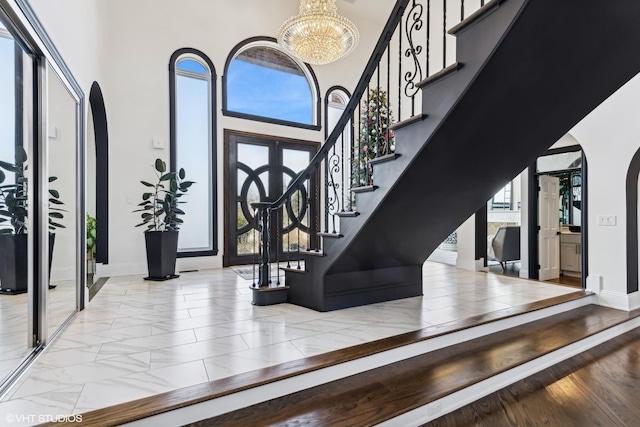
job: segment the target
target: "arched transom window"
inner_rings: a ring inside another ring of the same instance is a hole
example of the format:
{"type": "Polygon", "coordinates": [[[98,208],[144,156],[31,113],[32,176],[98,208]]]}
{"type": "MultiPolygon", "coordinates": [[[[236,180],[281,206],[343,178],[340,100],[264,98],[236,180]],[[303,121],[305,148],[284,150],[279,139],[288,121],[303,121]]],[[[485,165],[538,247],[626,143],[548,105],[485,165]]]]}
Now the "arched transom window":
{"type": "Polygon", "coordinates": [[[318,93],[316,80],[310,67],[284,53],[275,42],[267,40],[254,40],[242,43],[234,49],[227,62],[226,73],[223,79],[225,87],[224,102],[224,111],[226,115],[295,126],[318,128],[318,93]]]}

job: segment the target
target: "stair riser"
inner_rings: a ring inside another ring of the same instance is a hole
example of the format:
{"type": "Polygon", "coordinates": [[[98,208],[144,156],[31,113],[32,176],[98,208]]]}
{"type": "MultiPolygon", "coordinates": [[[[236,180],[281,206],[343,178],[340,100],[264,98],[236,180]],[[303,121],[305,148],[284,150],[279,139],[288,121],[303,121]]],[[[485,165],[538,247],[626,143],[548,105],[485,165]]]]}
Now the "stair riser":
{"type": "Polygon", "coordinates": [[[611,328],[564,347],[531,361],[482,381],[423,406],[419,407],[377,425],[381,427],[394,427],[398,426],[411,427],[418,427],[441,416],[454,411],[479,399],[537,373],[614,338],[632,330],[640,326],[640,318],[636,318],[625,323],[611,328]]]}

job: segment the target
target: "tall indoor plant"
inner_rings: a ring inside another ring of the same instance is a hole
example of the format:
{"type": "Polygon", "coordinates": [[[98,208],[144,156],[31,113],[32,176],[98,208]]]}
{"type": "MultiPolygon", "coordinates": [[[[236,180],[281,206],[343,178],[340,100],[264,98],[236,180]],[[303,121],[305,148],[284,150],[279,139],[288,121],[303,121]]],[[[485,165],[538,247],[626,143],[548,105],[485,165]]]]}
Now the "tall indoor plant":
{"type": "Polygon", "coordinates": [[[183,221],[179,216],[185,213],[179,206],[184,201],[180,200],[194,182],[185,180],[185,172],[183,168],[176,172],[167,171],[166,163],[158,158],[154,164],[154,169],[157,179],[156,183],[150,183],[146,181],[140,181],[149,191],[144,192],[142,196],[142,202],[138,204],[139,208],[133,212],[141,212],[142,222],[135,226],[146,226],[145,237],[147,256],[147,261],[149,276],[145,279],[154,280],[165,280],[178,277],[175,273],[175,267],[177,254],[178,232],[183,221]]]}
{"type": "MultiPolygon", "coordinates": [[[[28,181],[25,174],[27,169],[27,154],[23,147],[16,147],[14,163],[0,160],[0,293],[15,294],[26,292],[28,275],[27,258],[28,181]],[[4,183],[11,174],[14,178],[12,183],[4,183]]],[[[59,206],[64,204],[60,199],[59,191],[49,188],[49,215],[48,222],[50,251],[49,252],[49,272],[50,272],[56,228],[66,228],[58,222],[63,216],[64,210],[59,206]]],[[[56,181],[57,177],[52,176],[48,179],[49,183],[56,181]]]]}

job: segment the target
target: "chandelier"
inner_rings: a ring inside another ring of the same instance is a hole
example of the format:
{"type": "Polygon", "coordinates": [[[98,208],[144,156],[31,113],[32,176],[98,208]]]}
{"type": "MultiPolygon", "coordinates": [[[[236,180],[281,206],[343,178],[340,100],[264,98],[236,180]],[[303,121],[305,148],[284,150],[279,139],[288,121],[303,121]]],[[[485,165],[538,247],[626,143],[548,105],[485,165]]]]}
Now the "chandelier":
{"type": "Polygon", "coordinates": [[[333,62],[349,54],[358,44],[359,36],[357,28],[350,20],[343,16],[337,14],[336,0],[300,0],[299,15],[290,18],[282,25],[278,33],[278,42],[287,52],[309,64],[321,65],[333,62]]]}

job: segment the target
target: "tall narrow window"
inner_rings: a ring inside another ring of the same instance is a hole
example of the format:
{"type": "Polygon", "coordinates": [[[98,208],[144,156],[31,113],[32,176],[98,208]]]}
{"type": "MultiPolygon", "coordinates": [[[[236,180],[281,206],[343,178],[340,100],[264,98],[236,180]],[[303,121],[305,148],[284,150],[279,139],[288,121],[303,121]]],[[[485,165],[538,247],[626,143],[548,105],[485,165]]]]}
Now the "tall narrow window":
{"type": "Polygon", "coordinates": [[[197,183],[189,189],[182,206],[185,213],[183,217],[184,223],[180,229],[178,248],[179,257],[217,255],[217,245],[215,233],[216,215],[216,190],[215,98],[215,70],[209,58],[198,50],[185,48],[177,51],[172,55],[170,65],[171,138],[171,166],[173,171],[185,168],[187,179],[197,183]]]}

